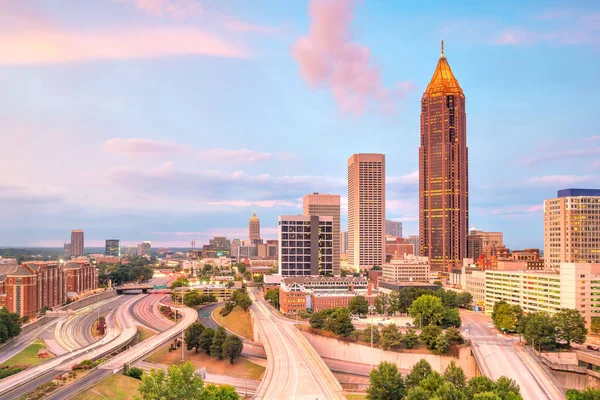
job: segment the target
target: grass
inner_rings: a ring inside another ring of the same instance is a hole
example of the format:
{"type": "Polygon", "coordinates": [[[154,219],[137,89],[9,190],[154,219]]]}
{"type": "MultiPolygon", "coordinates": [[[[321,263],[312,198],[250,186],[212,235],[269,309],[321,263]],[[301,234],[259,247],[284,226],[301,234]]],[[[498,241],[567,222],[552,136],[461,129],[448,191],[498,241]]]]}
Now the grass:
{"type": "MultiPolygon", "coordinates": [[[[221,360],[211,357],[200,351],[196,354],[194,350],[189,351],[185,350],[185,360],[192,362],[196,368],[205,367],[208,373],[255,380],[259,380],[264,372],[265,368],[248,360],[243,356],[236,360],[233,365],[227,360],[221,360]]],[[[161,348],[147,358],[146,361],[156,363],[169,365],[174,364],[181,364],[181,347],[169,354],[168,345],[161,348]]]]}
{"type": "Polygon", "coordinates": [[[141,342],[157,334],[153,331],[147,328],[141,326],[137,326],[138,337],[134,340],[134,344],[140,343],[141,342]]]}
{"type": "Polygon", "coordinates": [[[11,358],[0,365],[3,366],[29,366],[36,365],[52,357],[50,353],[50,357],[46,358],[38,358],[37,355],[40,349],[45,349],[47,346],[43,340],[38,340],[33,343],[11,358]]]}
{"type": "Polygon", "coordinates": [[[251,340],[253,339],[253,331],[251,317],[249,311],[245,311],[239,307],[235,307],[230,314],[224,317],[218,312],[224,307],[219,307],[214,310],[213,317],[218,324],[235,333],[251,340]]]}
{"type": "Polygon", "coordinates": [[[115,374],[104,379],[95,385],[83,392],[73,398],[73,400],[98,400],[108,398],[112,400],[124,400],[133,399],[138,392],[138,387],[141,383],[141,381],[121,374],[115,374]]]}

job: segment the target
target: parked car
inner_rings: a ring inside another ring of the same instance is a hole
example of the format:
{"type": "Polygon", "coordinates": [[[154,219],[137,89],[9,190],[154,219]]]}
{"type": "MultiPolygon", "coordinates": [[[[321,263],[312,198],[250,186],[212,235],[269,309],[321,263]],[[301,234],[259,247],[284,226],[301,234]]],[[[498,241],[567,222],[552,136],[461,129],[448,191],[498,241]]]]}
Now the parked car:
{"type": "Polygon", "coordinates": [[[408,327],[412,327],[412,324],[410,322],[406,322],[406,326],[408,327]]]}
{"type": "Polygon", "coordinates": [[[587,349],[595,351],[599,351],[600,349],[599,347],[590,345],[587,345],[587,349]]]}

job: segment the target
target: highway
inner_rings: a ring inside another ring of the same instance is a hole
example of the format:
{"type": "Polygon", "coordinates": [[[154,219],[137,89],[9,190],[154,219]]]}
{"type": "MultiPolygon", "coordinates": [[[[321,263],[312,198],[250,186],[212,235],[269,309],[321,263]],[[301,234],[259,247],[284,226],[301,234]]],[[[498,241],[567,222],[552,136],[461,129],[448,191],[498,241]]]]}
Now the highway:
{"type": "Polygon", "coordinates": [[[137,323],[154,331],[159,332],[166,330],[175,324],[175,323],[162,315],[159,310],[158,303],[169,295],[161,294],[148,294],[141,300],[131,306],[130,313],[136,321],[137,323]]]}
{"type": "Polygon", "coordinates": [[[267,306],[256,288],[249,289],[249,294],[253,302],[251,309],[260,331],[260,336],[267,354],[267,366],[263,379],[256,392],[254,398],[261,399],[308,399],[312,400],[343,399],[341,393],[342,387],[322,360],[302,335],[296,328],[292,322],[273,313],[267,306]]]}
{"type": "Polygon", "coordinates": [[[520,386],[521,394],[524,400],[559,400],[564,398],[560,392],[531,357],[518,345],[518,340],[510,336],[506,336],[488,327],[488,323],[492,319],[482,314],[470,311],[461,310],[461,316],[463,323],[463,334],[472,342],[472,350],[479,364],[482,373],[490,378],[495,380],[502,376],[510,377],[520,386]]]}

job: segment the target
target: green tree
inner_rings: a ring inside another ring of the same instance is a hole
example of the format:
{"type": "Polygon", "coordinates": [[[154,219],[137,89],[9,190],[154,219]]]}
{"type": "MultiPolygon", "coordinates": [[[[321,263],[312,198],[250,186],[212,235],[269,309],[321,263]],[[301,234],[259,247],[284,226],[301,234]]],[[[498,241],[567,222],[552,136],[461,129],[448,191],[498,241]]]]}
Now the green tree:
{"type": "Polygon", "coordinates": [[[184,399],[199,400],[203,400],[203,382],[201,378],[195,374],[194,366],[189,362],[179,365],[170,365],[166,373],[160,370],[152,370],[148,373],[142,376],[142,383],[139,387],[139,392],[144,400],[179,400],[184,399]]]}
{"type": "Polygon", "coordinates": [[[326,317],[322,312],[315,312],[310,316],[309,321],[310,326],[315,329],[323,329],[325,323],[326,317]]]}
{"type": "Polygon", "coordinates": [[[581,391],[574,389],[570,389],[566,391],[566,400],[596,400],[600,399],[600,389],[590,387],[585,389],[586,390],[581,391]]]}
{"type": "Polygon", "coordinates": [[[202,400],[237,400],[241,398],[237,393],[235,387],[228,385],[220,385],[208,384],[203,391],[203,395],[202,400]]]}
{"type": "Polygon", "coordinates": [[[374,302],[375,311],[379,314],[385,314],[388,309],[390,303],[390,299],[388,294],[384,293],[379,293],[375,299],[374,302]]]}
{"type": "Polygon", "coordinates": [[[433,325],[429,325],[422,329],[420,336],[421,342],[426,345],[429,349],[433,349],[438,337],[442,334],[442,330],[440,327],[433,325]]]}
{"type": "Polygon", "coordinates": [[[0,309],[0,344],[11,338],[16,336],[20,334],[21,330],[21,319],[19,314],[14,313],[10,312],[4,307],[0,309]]]}
{"type": "Polygon", "coordinates": [[[243,348],[243,342],[238,336],[234,335],[229,335],[225,340],[222,347],[222,352],[223,358],[229,359],[230,363],[233,364],[235,360],[241,356],[243,348]]]}
{"type": "Polygon", "coordinates": [[[523,320],[524,325],[523,334],[528,344],[531,344],[538,348],[548,345],[554,345],[556,338],[556,333],[554,325],[551,318],[547,313],[541,312],[535,312],[527,315],[523,320]]]}
{"type": "Polygon", "coordinates": [[[215,330],[210,350],[210,355],[219,359],[223,359],[223,345],[227,337],[227,334],[225,330],[221,325],[215,330]]]}
{"type": "Polygon", "coordinates": [[[349,304],[348,309],[351,314],[355,314],[366,315],[368,312],[369,306],[368,301],[364,298],[366,297],[362,296],[358,295],[359,296],[355,296],[350,300],[349,304]]]}
{"type": "Polygon", "coordinates": [[[348,337],[355,329],[351,319],[350,314],[347,308],[340,307],[334,308],[326,320],[324,324],[323,329],[330,331],[337,335],[348,337]]]}
{"type": "Polygon", "coordinates": [[[389,324],[382,328],[381,333],[381,345],[384,350],[395,349],[399,348],[402,342],[402,334],[397,328],[395,324],[389,324]]]}
{"type": "Polygon", "coordinates": [[[473,297],[471,293],[467,292],[462,292],[458,294],[457,298],[457,302],[460,307],[466,308],[470,306],[473,300],[473,297]]]}
{"type": "Polygon", "coordinates": [[[415,347],[419,344],[419,337],[416,333],[414,329],[411,328],[410,327],[402,337],[402,340],[405,345],[407,349],[411,349],[415,347]]]}
{"type": "Polygon", "coordinates": [[[279,289],[275,288],[275,289],[268,289],[265,295],[265,300],[267,300],[275,309],[279,310],[280,305],[279,302],[279,289]]]}
{"type": "Polygon", "coordinates": [[[452,344],[446,335],[439,335],[433,344],[430,349],[434,354],[443,355],[448,353],[452,344]]]}
{"type": "Polygon", "coordinates": [[[410,373],[406,377],[405,383],[407,389],[413,388],[418,386],[421,381],[426,377],[433,371],[430,364],[424,359],[422,359],[414,365],[410,373]]]}
{"type": "Polygon", "coordinates": [[[509,399],[510,394],[518,396],[515,398],[520,398],[520,389],[517,383],[513,380],[505,376],[501,376],[495,383],[494,393],[498,395],[502,399],[509,399]]]}
{"type": "Polygon", "coordinates": [[[234,302],[235,306],[239,306],[241,308],[245,311],[247,311],[251,305],[252,303],[251,299],[250,298],[242,289],[237,289],[232,295],[232,301],[234,302]]]}
{"type": "Polygon", "coordinates": [[[434,291],[433,295],[440,298],[444,307],[449,308],[456,308],[459,306],[458,297],[457,293],[452,290],[446,290],[441,289],[434,291]]]}
{"type": "MultiPolygon", "coordinates": [[[[410,388],[407,392],[407,396],[406,394],[405,400],[432,400],[431,393],[428,391],[420,387],[421,386],[417,386],[412,388],[410,388]]],[[[437,399],[437,398],[434,400],[443,400],[441,399],[437,399]]]]}
{"type": "Polygon", "coordinates": [[[195,322],[186,329],[184,340],[188,351],[194,348],[197,353],[200,346],[200,338],[202,334],[205,329],[204,325],[198,321],[195,322]]]}
{"type": "Polygon", "coordinates": [[[214,329],[206,327],[201,334],[199,338],[199,347],[204,350],[206,354],[210,354],[213,340],[215,332],[214,329]]]}
{"type": "Polygon", "coordinates": [[[186,278],[178,278],[170,285],[170,289],[172,290],[176,288],[184,286],[185,287],[189,287],[189,280],[186,278]]]}
{"type": "Polygon", "coordinates": [[[489,378],[485,376],[477,376],[470,379],[466,390],[468,397],[473,398],[477,393],[493,392],[495,385],[494,381],[489,378]]]}
{"type": "Polygon", "coordinates": [[[452,327],[459,328],[462,324],[458,309],[456,308],[445,308],[442,314],[442,318],[441,327],[446,328],[452,327]]]}
{"type": "Polygon", "coordinates": [[[360,338],[364,341],[370,343],[371,341],[375,344],[379,343],[381,338],[379,330],[377,326],[375,325],[369,325],[367,328],[360,332],[360,338]]]}
{"type": "Polygon", "coordinates": [[[585,342],[587,333],[585,319],[578,310],[563,308],[552,316],[552,322],[555,327],[556,335],[556,340],[566,342],[567,346],[570,347],[571,342],[582,344],[585,342]]]}
{"type": "Polygon", "coordinates": [[[439,325],[442,321],[443,317],[444,307],[440,298],[430,295],[423,295],[414,300],[408,310],[409,314],[413,319],[414,323],[424,327],[431,325],[439,325]]]}
{"type": "Polygon", "coordinates": [[[143,371],[141,368],[137,367],[133,367],[129,368],[126,374],[128,376],[136,379],[141,380],[143,375],[143,371]]]}
{"type": "Polygon", "coordinates": [[[452,327],[447,329],[446,328],[445,335],[451,343],[463,344],[464,340],[460,332],[457,328],[452,327]]]}
{"type": "Polygon", "coordinates": [[[511,331],[517,328],[517,324],[521,319],[523,315],[522,308],[518,305],[511,305],[504,301],[499,301],[494,304],[492,315],[492,319],[494,323],[497,328],[503,331],[511,331]]]}
{"type": "Polygon", "coordinates": [[[405,390],[404,380],[396,365],[388,362],[383,362],[378,365],[378,367],[370,372],[370,385],[367,391],[367,400],[399,400],[404,398],[405,390]]]}
{"type": "Polygon", "coordinates": [[[444,379],[451,383],[457,388],[461,390],[466,387],[466,376],[462,368],[456,366],[455,362],[451,361],[445,371],[443,375],[444,379]]]}

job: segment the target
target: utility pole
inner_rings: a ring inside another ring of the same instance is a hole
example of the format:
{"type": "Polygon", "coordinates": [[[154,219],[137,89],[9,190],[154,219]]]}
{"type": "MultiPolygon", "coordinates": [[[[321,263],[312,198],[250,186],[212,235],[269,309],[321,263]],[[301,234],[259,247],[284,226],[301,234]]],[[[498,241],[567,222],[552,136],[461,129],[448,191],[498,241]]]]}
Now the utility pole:
{"type": "MultiPolygon", "coordinates": [[[[182,327],[181,340],[182,357],[182,361],[185,361],[184,350],[184,330],[182,327]]],[[[182,283],[181,299],[182,309],[184,304],[183,299],[184,296],[183,291],[183,285],[182,283]]],[[[183,311],[181,314],[183,320],[183,311]]]]}

